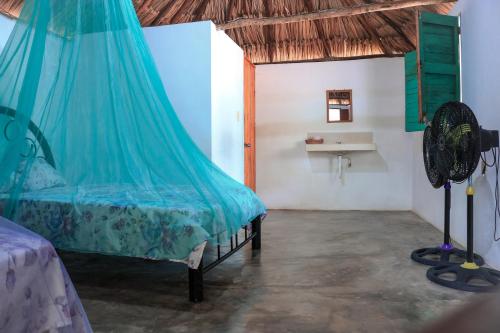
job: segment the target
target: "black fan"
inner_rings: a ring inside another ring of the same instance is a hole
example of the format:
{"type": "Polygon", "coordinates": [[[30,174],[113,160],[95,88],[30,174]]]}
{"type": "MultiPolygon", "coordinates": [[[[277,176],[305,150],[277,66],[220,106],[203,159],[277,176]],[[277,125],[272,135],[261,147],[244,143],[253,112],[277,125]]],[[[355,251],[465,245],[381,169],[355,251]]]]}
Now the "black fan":
{"type": "MultiPolygon", "coordinates": [[[[433,133],[433,129],[428,125],[424,131],[423,142],[423,156],[426,173],[429,180],[433,187],[439,188],[444,185],[445,193],[444,226],[444,241],[440,246],[417,249],[411,253],[411,259],[423,265],[435,266],[450,263],[463,263],[466,258],[466,252],[462,250],[454,248],[451,242],[450,231],[451,188],[451,183],[440,171],[438,167],[438,163],[443,163],[438,150],[446,148],[438,143],[444,138],[433,133]]],[[[474,260],[479,266],[484,264],[483,258],[478,255],[474,255],[474,260]]]]}
{"type": "Polygon", "coordinates": [[[431,127],[431,143],[428,147],[432,161],[441,176],[446,179],[458,182],[468,180],[467,195],[467,245],[466,260],[464,264],[451,263],[443,264],[432,267],[427,271],[427,277],[432,281],[451,288],[468,291],[488,291],[497,285],[500,281],[500,272],[479,266],[475,261],[473,250],[473,198],[474,190],[472,186],[471,177],[477,166],[482,152],[487,151],[494,147],[498,147],[498,131],[488,131],[480,128],[474,114],[467,105],[457,102],[449,102],[440,107],[433,119],[431,127]]]}
{"type": "Polygon", "coordinates": [[[450,180],[459,182],[469,178],[477,167],[480,157],[481,152],[480,129],[476,118],[468,106],[462,103],[455,102],[451,102],[443,105],[437,112],[433,119],[431,129],[432,137],[436,139],[435,160],[438,171],[445,178],[450,180]]]}
{"type": "Polygon", "coordinates": [[[425,129],[423,139],[423,155],[425,168],[427,176],[429,180],[433,187],[438,188],[442,187],[447,181],[438,170],[436,163],[436,158],[437,142],[436,138],[432,134],[431,127],[427,126],[425,129]]]}

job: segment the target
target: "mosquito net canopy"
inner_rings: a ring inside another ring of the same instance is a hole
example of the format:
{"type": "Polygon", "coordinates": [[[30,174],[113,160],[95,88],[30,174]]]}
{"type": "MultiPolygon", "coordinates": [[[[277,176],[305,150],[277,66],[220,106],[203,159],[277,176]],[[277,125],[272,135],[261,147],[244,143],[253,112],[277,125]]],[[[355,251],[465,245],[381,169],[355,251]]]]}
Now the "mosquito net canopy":
{"type": "Polygon", "coordinates": [[[162,259],[184,259],[204,241],[221,242],[266,210],[251,190],[232,179],[206,158],[193,142],[179,121],[170,103],[145,40],[131,0],[27,0],[0,59],[0,213],[41,234],[63,249],[162,259]]]}

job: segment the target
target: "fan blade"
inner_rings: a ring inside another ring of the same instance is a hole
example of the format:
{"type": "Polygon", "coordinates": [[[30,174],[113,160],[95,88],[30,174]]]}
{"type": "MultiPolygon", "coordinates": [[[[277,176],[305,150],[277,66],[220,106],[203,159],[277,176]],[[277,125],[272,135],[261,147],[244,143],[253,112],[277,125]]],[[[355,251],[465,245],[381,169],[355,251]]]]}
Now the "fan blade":
{"type": "Polygon", "coordinates": [[[441,106],[436,113],[432,124],[433,130],[433,134],[437,139],[438,146],[431,149],[435,155],[435,163],[440,173],[449,180],[458,181],[462,181],[468,178],[474,171],[479,161],[480,155],[480,129],[476,119],[473,113],[467,105],[457,102],[450,102],[441,106]]]}
{"type": "Polygon", "coordinates": [[[427,126],[424,133],[423,142],[423,150],[424,164],[427,176],[429,180],[433,187],[438,188],[444,185],[446,179],[440,174],[435,162],[437,150],[437,140],[433,137],[431,127],[427,126]]]}

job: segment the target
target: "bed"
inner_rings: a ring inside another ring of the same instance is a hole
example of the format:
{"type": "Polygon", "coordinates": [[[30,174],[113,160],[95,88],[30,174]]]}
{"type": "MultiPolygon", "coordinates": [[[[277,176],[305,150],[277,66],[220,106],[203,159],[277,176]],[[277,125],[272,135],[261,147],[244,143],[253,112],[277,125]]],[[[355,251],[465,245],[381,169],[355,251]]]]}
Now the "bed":
{"type": "MultiPolygon", "coordinates": [[[[212,230],[211,234],[207,233],[215,217],[213,204],[207,205],[191,187],[178,185],[150,188],[139,188],[135,185],[109,185],[105,184],[72,186],[57,181],[49,187],[21,193],[16,207],[16,222],[50,240],[56,248],[71,251],[135,257],[157,260],[167,260],[181,262],[187,264],[189,269],[189,297],[192,302],[203,301],[203,275],[251,241],[253,250],[259,250],[261,241],[261,223],[265,213],[257,198],[246,189],[241,187],[229,188],[228,192],[239,204],[242,224],[240,232],[231,231],[232,236],[225,235],[226,230],[212,230]],[[210,240],[215,241],[217,250],[217,259],[210,263],[203,263],[203,254],[210,240]],[[223,254],[218,237],[229,240],[230,250],[223,254]],[[199,200],[196,205],[199,209],[192,210],[194,200],[199,200]],[[197,244],[193,247],[187,247],[183,244],[197,244]]],[[[47,142],[38,128],[29,122],[30,137],[28,141],[34,143],[35,151],[42,166],[46,163],[52,171],[55,167],[53,157],[47,142]]],[[[8,203],[9,194],[0,194],[0,216],[8,203]]],[[[10,117],[14,116],[14,110],[0,108],[0,113],[10,117]]],[[[47,177],[45,173],[37,178],[47,177]]],[[[215,206],[215,210],[223,208],[215,206]]]]}
{"type": "Polygon", "coordinates": [[[77,293],[60,259],[49,242],[22,227],[0,217],[0,274],[3,283],[0,284],[0,332],[67,332],[92,333],[88,319],[77,293]]]}

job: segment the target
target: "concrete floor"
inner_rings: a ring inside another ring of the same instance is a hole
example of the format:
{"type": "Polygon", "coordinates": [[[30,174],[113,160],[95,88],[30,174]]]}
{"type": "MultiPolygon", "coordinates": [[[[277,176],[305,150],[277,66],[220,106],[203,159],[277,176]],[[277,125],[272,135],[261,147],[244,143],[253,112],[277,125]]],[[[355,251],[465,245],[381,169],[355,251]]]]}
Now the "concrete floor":
{"type": "Polygon", "coordinates": [[[450,290],[431,284],[425,277],[426,268],[410,261],[409,254],[413,249],[439,243],[442,235],[411,212],[355,212],[271,211],[263,226],[263,244],[261,254],[253,254],[249,246],[206,275],[205,303],[192,304],[187,301],[187,273],[184,265],[150,262],[134,259],[68,254],[62,256],[81,298],[95,332],[357,332],[412,332],[444,313],[462,304],[471,294],[450,290]]]}

